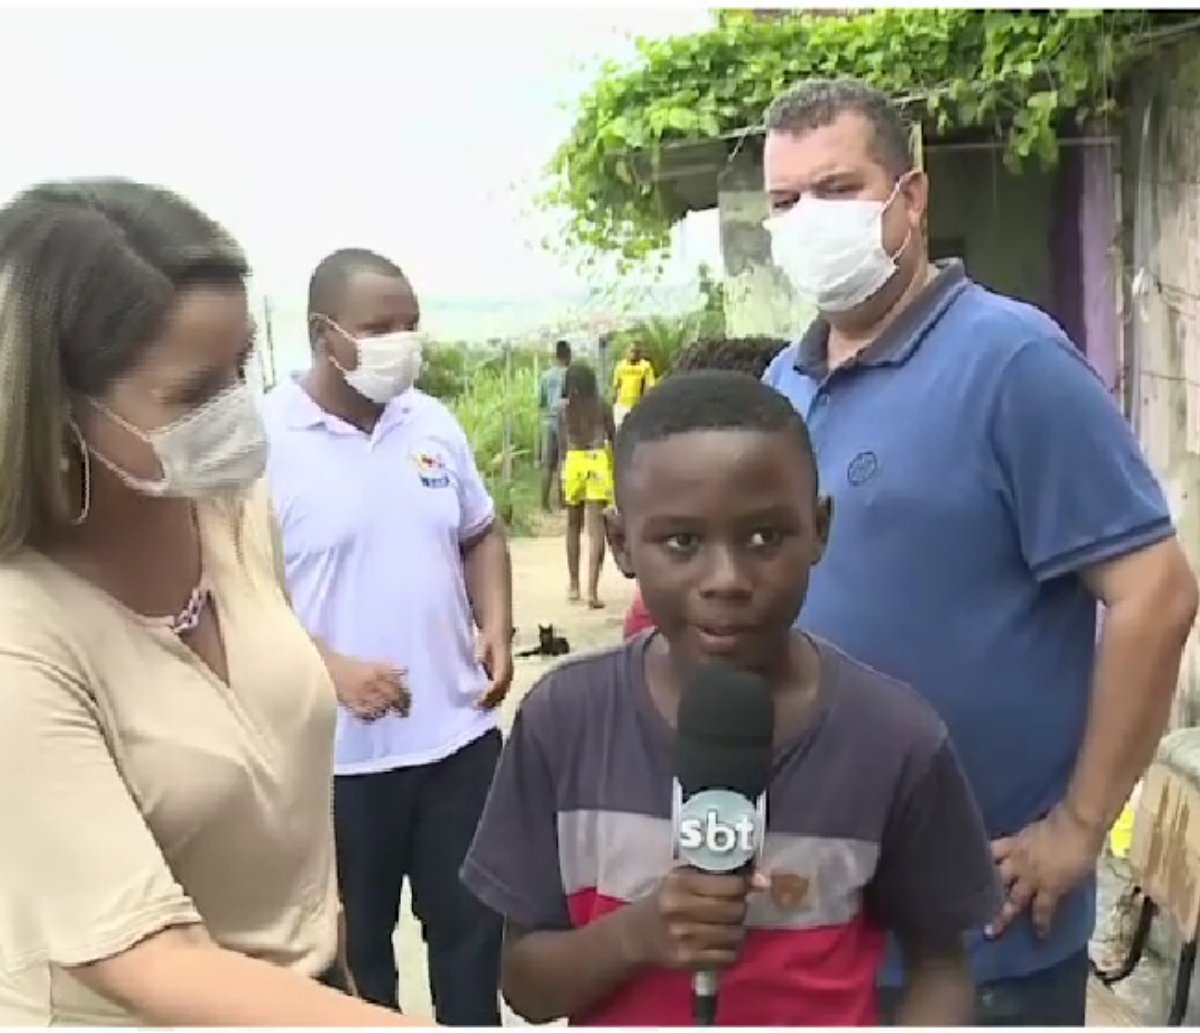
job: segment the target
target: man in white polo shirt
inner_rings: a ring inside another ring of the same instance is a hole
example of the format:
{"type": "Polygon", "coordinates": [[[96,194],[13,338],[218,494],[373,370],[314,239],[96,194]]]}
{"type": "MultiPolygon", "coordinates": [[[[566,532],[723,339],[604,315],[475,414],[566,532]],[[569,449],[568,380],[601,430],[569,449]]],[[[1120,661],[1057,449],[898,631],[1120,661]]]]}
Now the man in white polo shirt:
{"type": "Polygon", "coordinates": [[[499,919],[463,888],[457,876],[482,811],[501,745],[495,712],[511,681],[511,572],[507,544],[463,431],[448,409],[413,386],[420,369],[419,304],[401,269],[372,251],[337,251],[319,264],[310,282],[309,305],[313,366],[304,377],[279,384],[264,403],[271,448],[268,477],[282,533],[287,578],[295,609],[312,634],[340,653],[402,669],[411,694],[411,711],[405,717],[402,703],[381,712],[378,694],[339,709],[336,745],[335,818],[340,886],[345,908],[349,964],[360,993],[376,1003],[398,1008],[397,974],[391,941],[407,876],[429,953],[429,979],[437,1020],[444,1025],[498,1026],[499,919]]]}

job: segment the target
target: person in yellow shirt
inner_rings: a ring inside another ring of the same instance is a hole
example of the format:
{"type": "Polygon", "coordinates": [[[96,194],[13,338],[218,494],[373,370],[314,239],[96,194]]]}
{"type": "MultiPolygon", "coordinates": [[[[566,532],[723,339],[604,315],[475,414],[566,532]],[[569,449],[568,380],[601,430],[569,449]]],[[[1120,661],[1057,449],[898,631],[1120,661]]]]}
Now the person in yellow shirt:
{"type": "Polygon", "coordinates": [[[656,382],[656,376],[652,363],[642,355],[640,345],[636,344],[631,345],[625,358],[616,363],[613,379],[614,397],[613,413],[615,425],[619,427],[626,414],[656,382]]]}

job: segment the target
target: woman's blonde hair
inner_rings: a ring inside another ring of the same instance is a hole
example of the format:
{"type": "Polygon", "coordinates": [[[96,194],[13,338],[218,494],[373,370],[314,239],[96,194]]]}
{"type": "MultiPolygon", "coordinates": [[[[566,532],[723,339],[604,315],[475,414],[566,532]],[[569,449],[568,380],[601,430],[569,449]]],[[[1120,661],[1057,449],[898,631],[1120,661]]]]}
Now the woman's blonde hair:
{"type": "Polygon", "coordinates": [[[188,287],[243,284],[248,271],[244,257],[227,231],[169,190],[120,179],[89,179],[40,185],[24,192],[0,210],[0,558],[22,548],[34,534],[73,517],[64,471],[73,436],[69,428],[71,396],[98,397],[136,364],[143,350],[159,336],[177,292],[188,287]]]}

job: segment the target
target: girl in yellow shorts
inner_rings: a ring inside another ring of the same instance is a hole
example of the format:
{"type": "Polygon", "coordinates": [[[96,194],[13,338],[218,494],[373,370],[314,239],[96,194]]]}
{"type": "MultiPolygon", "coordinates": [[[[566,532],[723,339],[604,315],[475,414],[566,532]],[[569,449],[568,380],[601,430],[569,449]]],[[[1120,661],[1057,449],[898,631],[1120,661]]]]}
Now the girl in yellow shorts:
{"type": "Polygon", "coordinates": [[[563,392],[565,401],[559,415],[559,440],[562,451],[561,473],[564,503],[567,509],[567,559],[570,600],[580,600],[580,550],[582,533],[586,528],[588,543],[588,605],[596,610],[604,606],[597,591],[605,552],[604,511],[614,500],[613,484],[612,443],[615,436],[612,407],[601,398],[593,369],[587,363],[575,362],[569,366],[565,375],[563,392]]]}

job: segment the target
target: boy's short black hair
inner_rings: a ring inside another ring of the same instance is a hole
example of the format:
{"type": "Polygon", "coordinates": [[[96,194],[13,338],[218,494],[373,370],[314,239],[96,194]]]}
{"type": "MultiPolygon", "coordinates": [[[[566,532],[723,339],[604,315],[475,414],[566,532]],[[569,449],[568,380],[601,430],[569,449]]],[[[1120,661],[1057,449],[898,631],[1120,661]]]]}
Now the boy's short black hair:
{"type": "Polygon", "coordinates": [[[568,362],[572,356],[572,350],[569,342],[561,339],[555,342],[555,356],[559,361],[568,362]]]}
{"type": "Polygon", "coordinates": [[[761,379],[772,359],[787,346],[787,342],[781,339],[766,337],[747,337],[743,338],[709,338],[696,341],[676,354],[671,367],[671,374],[706,369],[720,369],[743,372],[756,378],[761,379]]]}
{"type": "Polygon", "coordinates": [[[786,397],[757,378],[742,372],[712,369],[672,374],[645,394],[624,419],[616,436],[614,458],[616,488],[619,493],[622,472],[627,468],[638,445],[662,440],[682,434],[707,430],[735,430],[794,433],[811,468],[815,493],[819,485],[815,455],[805,422],[786,397]]]}

